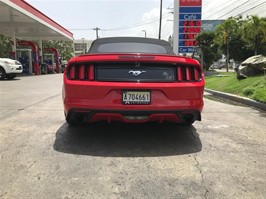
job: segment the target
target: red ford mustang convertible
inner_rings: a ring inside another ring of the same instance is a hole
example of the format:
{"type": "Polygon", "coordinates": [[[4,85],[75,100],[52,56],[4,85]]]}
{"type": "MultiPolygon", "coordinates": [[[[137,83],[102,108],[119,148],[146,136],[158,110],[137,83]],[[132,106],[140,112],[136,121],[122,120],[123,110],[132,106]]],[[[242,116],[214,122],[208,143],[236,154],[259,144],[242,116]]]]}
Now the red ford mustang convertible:
{"type": "Polygon", "coordinates": [[[72,58],[68,63],[67,67],[64,73],[63,96],[64,109],[66,121],[71,125],[101,121],[106,121],[110,122],[115,121],[130,123],[141,123],[153,121],[158,122],[166,122],[182,123],[190,126],[195,120],[201,120],[201,112],[203,108],[204,76],[200,64],[196,60],[189,58],[175,55],[169,43],[162,40],[142,38],[126,37],[115,37],[113,38],[103,38],[95,40],[87,54],[72,58]]]}

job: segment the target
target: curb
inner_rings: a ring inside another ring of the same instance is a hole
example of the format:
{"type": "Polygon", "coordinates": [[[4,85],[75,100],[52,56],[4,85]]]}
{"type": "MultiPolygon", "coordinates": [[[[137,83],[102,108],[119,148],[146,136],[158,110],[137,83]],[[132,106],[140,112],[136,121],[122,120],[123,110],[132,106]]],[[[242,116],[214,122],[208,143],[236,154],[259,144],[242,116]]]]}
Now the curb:
{"type": "Polygon", "coordinates": [[[248,98],[235,95],[227,93],[224,93],[222,92],[209,89],[205,89],[207,88],[203,89],[207,92],[212,94],[212,95],[227,99],[244,104],[250,106],[266,111],[266,104],[259,102],[256,101],[248,98]]]}

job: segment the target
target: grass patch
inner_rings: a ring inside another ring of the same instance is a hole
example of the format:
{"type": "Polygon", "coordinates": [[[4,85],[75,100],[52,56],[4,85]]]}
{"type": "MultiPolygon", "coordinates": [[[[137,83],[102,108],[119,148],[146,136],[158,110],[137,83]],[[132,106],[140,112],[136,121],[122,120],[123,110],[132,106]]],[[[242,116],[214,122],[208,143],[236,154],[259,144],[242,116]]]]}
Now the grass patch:
{"type": "Polygon", "coordinates": [[[236,73],[228,72],[221,72],[221,73],[205,77],[206,83],[205,87],[209,89],[211,89],[219,91],[238,95],[250,98],[261,102],[266,103],[266,80],[265,76],[248,77],[247,79],[239,80],[236,77],[236,73]]]}

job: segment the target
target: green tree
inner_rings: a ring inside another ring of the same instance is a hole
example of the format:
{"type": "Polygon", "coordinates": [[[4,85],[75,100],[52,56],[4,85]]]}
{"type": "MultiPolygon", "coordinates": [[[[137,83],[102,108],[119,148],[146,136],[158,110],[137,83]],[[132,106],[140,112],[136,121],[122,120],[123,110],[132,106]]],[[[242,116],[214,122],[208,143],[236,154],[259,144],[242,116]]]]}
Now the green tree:
{"type": "Polygon", "coordinates": [[[265,18],[261,18],[255,15],[256,16],[250,16],[245,24],[244,23],[242,34],[242,38],[246,41],[247,41],[254,51],[254,55],[257,55],[259,51],[263,48],[264,45],[266,45],[266,22],[265,18]]]}
{"type": "Polygon", "coordinates": [[[11,42],[10,41],[10,37],[4,36],[5,35],[0,35],[0,57],[5,58],[6,58],[10,57],[10,53],[12,50],[11,42]]]}
{"type": "MultiPolygon", "coordinates": [[[[61,56],[62,60],[66,60],[68,61],[73,55],[73,42],[71,41],[55,41],[49,40],[51,41],[43,41],[43,48],[47,48],[52,47],[56,48],[59,52],[60,56],[61,56]]],[[[10,52],[12,51],[11,38],[3,35],[0,35],[0,47],[1,45],[0,52],[0,57],[10,57],[10,52]]],[[[23,46],[19,48],[28,48],[23,46]]],[[[35,43],[38,45],[38,42],[35,43]]]]}
{"type": "Polygon", "coordinates": [[[232,38],[235,34],[237,31],[238,33],[237,29],[238,25],[237,24],[237,19],[230,17],[217,27],[215,32],[216,34],[216,38],[215,38],[217,43],[218,43],[224,54],[226,54],[226,50],[229,38],[232,38]]]}
{"type": "Polygon", "coordinates": [[[218,45],[214,42],[215,34],[214,32],[202,32],[204,33],[200,33],[196,38],[196,39],[198,42],[200,48],[201,48],[203,55],[204,66],[202,67],[206,70],[208,70],[209,67],[218,56],[220,54],[218,51],[218,45]]]}
{"type": "Polygon", "coordinates": [[[58,41],[50,40],[48,41],[43,41],[43,48],[47,48],[51,47],[56,48],[59,52],[59,54],[62,60],[66,60],[68,61],[73,55],[73,42],[65,41],[58,41]]]}
{"type": "Polygon", "coordinates": [[[240,33],[238,36],[230,38],[229,43],[229,52],[230,58],[234,60],[234,61],[241,62],[247,58],[253,55],[253,51],[241,37],[240,33]]]}
{"type": "Polygon", "coordinates": [[[227,51],[228,49],[229,58],[239,62],[241,62],[255,53],[252,52],[254,52],[251,46],[252,46],[250,41],[243,39],[243,30],[246,25],[248,21],[247,19],[243,19],[240,15],[236,17],[232,17],[228,18],[225,22],[218,26],[216,30],[216,35],[217,35],[215,39],[218,44],[219,44],[219,47],[223,53],[223,54],[227,55],[227,51]]]}

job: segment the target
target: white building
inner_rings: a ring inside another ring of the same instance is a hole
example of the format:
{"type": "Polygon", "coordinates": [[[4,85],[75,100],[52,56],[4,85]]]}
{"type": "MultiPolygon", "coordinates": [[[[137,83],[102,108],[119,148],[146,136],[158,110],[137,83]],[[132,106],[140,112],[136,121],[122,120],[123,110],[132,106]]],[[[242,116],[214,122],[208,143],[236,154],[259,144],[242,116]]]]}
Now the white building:
{"type": "Polygon", "coordinates": [[[94,41],[90,40],[87,40],[83,38],[79,39],[74,39],[74,52],[75,56],[79,55],[84,54],[88,51],[90,47],[92,42],[94,41]]]}

